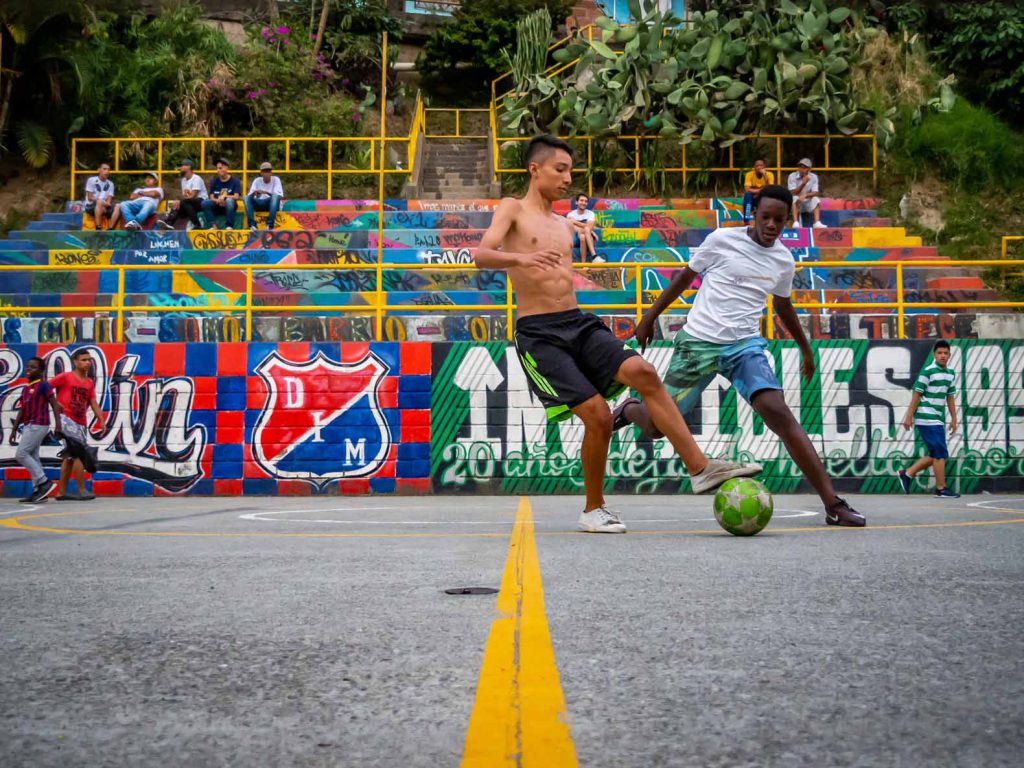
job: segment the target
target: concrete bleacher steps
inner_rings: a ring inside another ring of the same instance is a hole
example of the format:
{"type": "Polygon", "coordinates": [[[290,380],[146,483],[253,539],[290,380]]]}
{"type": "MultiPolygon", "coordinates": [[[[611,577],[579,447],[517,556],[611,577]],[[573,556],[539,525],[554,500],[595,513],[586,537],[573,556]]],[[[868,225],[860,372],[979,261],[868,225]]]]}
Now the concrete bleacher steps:
{"type": "MultiPolygon", "coordinates": [[[[268,310],[260,315],[269,321],[273,306],[306,306],[327,316],[343,314],[317,307],[341,304],[360,306],[375,302],[375,269],[330,270],[332,265],[376,264],[378,256],[378,223],[382,221],[385,264],[472,264],[473,253],[500,200],[483,198],[463,200],[388,200],[380,217],[376,200],[286,201],[277,231],[251,233],[247,230],[100,231],[80,228],[91,222],[78,209],[49,215],[0,241],[0,265],[34,264],[67,268],[56,272],[3,272],[0,303],[45,308],[37,317],[59,317],[64,306],[95,306],[100,314],[116,300],[118,276],[115,270],[74,270],[80,265],[191,265],[196,269],[125,272],[125,302],[128,307],[163,306],[224,306],[226,312],[244,301],[246,279],[244,271],[202,270],[203,265],[322,265],[324,270],[253,271],[254,304],[268,310]]],[[[822,220],[845,225],[785,231],[783,241],[806,268],[798,270],[795,287],[799,301],[843,303],[895,301],[896,270],[886,262],[935,259],[937,251],[876,215],[877,200],[822,200],[822,220]],[[820,261],[876,262],[871,267],[813,267],[820,261]]],[[[635,300],[637,272],[630,264],[658,261],[683,262],[716,226],[742,226],[740,199],[596,199],[600,255],[623,268],[579,271],[576,286],[581,304],[628,304],[635,300]]],[[[502,272],[387,269],[382,275],[389,308],[407,307],[427,318],[437,305],[494,304],[494,313],[450,312],[451,316],[503,318],[507,283],[502,272]]],[[[903,271],[909,314],[930,312],[927,302],[992,301],[999,299],[976,275],[907,267],[903,271]]],[[[671,279],[671,268],[641,268],[639,278],[647,301],[671,279]]],[[[835,308],[830,315],[893,314],[888,309],[835,308]]],[[[558,213],[568,212],[572,201],[564,200],[554,206],[558,213]]],[[[395,314],[408,324],[416,315],[395,314]]]]}

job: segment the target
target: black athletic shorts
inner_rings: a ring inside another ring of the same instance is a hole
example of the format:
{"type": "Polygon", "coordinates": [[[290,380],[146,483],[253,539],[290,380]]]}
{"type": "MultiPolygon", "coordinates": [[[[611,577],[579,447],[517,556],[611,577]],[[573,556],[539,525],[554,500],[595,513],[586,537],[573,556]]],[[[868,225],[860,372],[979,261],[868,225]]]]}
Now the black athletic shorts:
{"type": "Polygon", "coordinates": [[[578,308],[561,312],[525,316],[517,320],[515,338],[518,355],[531,389],[544,405],[549,421],[556,422],[572,417],[571,409],[598,394],[607,399],[614,398],[627,387],[613,379],[624,361],[639,354],[616,338],[609,328],[595,315],[581,312],[578,308]]]}

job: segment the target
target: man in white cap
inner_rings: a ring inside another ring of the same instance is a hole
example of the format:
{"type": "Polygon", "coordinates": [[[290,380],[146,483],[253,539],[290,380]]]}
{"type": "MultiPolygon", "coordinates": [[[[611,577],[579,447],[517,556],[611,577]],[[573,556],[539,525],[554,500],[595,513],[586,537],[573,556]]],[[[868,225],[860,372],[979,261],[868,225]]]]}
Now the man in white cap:
{"type": "Polygon", "coordinates": [[[793,197],[792,218],[796,226],[802,226],[803,214],[813,213],[813,228],[822,228],[826,226],[820,220],[820,190],[818,176],[811,172],[812,162],[809,158],[802,158],[798,164],[798,170],[791,173],[788,178],[787,186],[793,197]]]}
{"type": "Polygon", "coordinates": [[[276,176],[272,175],[272,165],[268,162],[263,162],[260,167],[260,176],[254,179],[244,201],[248,224],[251,230],[257,230],[254,210],[267,211],[268,215],[266,230],[273,230],[275,225],[275,219],[284,195],[281,180],[276,176]]]}

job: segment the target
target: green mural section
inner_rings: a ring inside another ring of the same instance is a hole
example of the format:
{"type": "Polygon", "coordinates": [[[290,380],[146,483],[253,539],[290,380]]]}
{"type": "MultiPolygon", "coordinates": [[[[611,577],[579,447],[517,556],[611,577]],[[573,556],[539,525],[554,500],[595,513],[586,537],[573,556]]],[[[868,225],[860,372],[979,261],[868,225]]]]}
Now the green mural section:
{"type": "MultiPolygon", "coordinates": [[[[577,419],[548,425],[542,407],[530,391],[511,344],[491,343],[435,343],[433,349],[431,470],[435,493],[520,493],[543,494],[583,492],[579,454],[584,428],[577,419]]],[[[841,492],[898,493],[895,472],[924,454],[923,445],[900,425],[911,398],[912,383],[931,355],[931,342],[849,340],[812,342],[817,370],[809,382],[801,379],[799,351],[792,342],[772,341],[768,351],[792,411],[804,426],[841,492]]],[[[950,457],[946,468],[952,485],[964,493],[1024,490],[1024,341],[954,341],[950,365],[957,375],[960,428],[949,439],[950,457]]],[[[812,490],[775,436],[722,377],[712,383],[687,419],[695,438],[709,456],[758,461],[766,467],[760,479],[774,492],[803,492],[812,490]]],[[[613,435],[607,466],[606,490],[621,493],[670,493],[690,491],[686,471],[667,441],[645,441],[630,427],[613,435]]],[[[662,374],[667,369],[672,346],[659,341],[645,355],[662,374]]],[[[931,477],[924,474],[915,492],[928,493],[931,477]]]]}

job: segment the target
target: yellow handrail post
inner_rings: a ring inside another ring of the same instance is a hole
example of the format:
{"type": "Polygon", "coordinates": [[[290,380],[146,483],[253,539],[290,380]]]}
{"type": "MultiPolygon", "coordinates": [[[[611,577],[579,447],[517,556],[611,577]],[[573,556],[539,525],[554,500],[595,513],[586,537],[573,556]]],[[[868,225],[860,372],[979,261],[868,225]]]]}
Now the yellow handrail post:
{"type": "Polygon", "coordinates": [[[77,139],[72,139],[69,175],[70,173],[70,181],[69,200],[74,200],[76,192],[75,187],[75,172],[77,165],[77,139]]]}
{"type": "Polygon", "coordinates": [[[513,315],[513,291],[511,282],[506,272],[506,321],[507,325],[506,334],[507,340],[512,341],[513,337],[514,322],[513,315]]]}
{"type": "Polygon", "coordinates": [[[830,166],[830,137],[826,137],[824,144],[825,165],[825,169],[828,169],[830,166]]]}
{"type": "Polygon", "coordinates": [[[877,137],[872,135],[872,174],[873,188],[877,188],[877,137]]]}
{"type": "Polygon", "coordinates": [[[333,188],[332,184],[333,180],[333,140],[328,138],[327,157],[327,179],[326,192],[328,200],[333,199],[333,188]]]}
{"type": "Polygon", "coordinates": [[[252,335],[253,295],[253,268],[251,265],[246,268],[246,294],[245,317],[245,341],[250,343],[253,339],[252,335]]]}
{"type": "Polygon", "coordinates": [[[242,172],[242,181],[243,199],[245,194],[247,194],[248,188],[248,140],[243,138],[242,172]]]}
{"type": "Polygon", "coordinates": [[[162,189],[163,184],[162,175],[164,165],[163,164],[163,139],[158,139],[158,152],[157,169],[158,183],[162,189]]]}
{"type": "Polygon", "coordinates": [[[897,307],[898,329],[898,339],[905,339],[905,311],[904,298],[903,275],[903,264],[898,262],[896,266],[897,290],[897,307]]]}
{"type": "Polygon", "coordinates": [[[388,49],[388,38],[386,29],[382,35],[381,95],[380,93],[381,111],[380,140],[379,184],[378,207],[377,215],[378,221],[378,240],[377,245],[378,253],[376,269],[376,281],[377,294],[375,328],[375,339],[381,341],[382,337],[384,310],[384,299],[382,273],[383,252],[384,182],[385,147],[386,125],[386,106],[387,92],[386,73],[388,49]]]}
{"type": "Polygon", "coordinates": [[[116,173],[120,171],[120,140],[115,138],[114,168],[114,172],[116,173]]]}
{"type": "Polygon", "coordinates": [[[769,340],[774,339],[774,319],[773,296],[769,293],[766,304],[766,319],[765,338],[769,340]]]}
{"type": "Polygon", "coordinates": [[[641,269],[640,262],[637,262],[634,268],[635,272],[635,300],[636,302],[635,317],[636,322],[639,323],[642,318],[642,303],[641,269]]]}
{"type": "Polygon", "coordinates": [[[122,264],[118,269],[118,292],[117,297],[116,320],[117,327],[115,339],[119,343],[123,342],[123,337],[124,333],[123,326],[123,320],[125,299],[124,295],[125,287],[125,270],[122,264]]]}
{"type": "Polygon", "coordinates": [[[461,110],[457,109],[455,111],[456,137],[457,138],[461,138],[460,127],[460,114],[461,110]]]}
{"type": "Polygon", "coordinates": [[[687,181],[687,174],[688,170],[687,163],[687,146],[684,142],[682,145],[682,172],[683,194],[686,195],[687,181]]]}
{"type": "Polygon", "coordinates": [[[783,184],[782,179],[781,145],[781,136],[776,136],[776,180],[779,185],[783,184]]]}
{"type": "Polygon", "coordinates": [[[588,175],[588,198],[593,196],[593,180],[592,157],[592,137],[588,135],[587,140],[588,175]]]}

